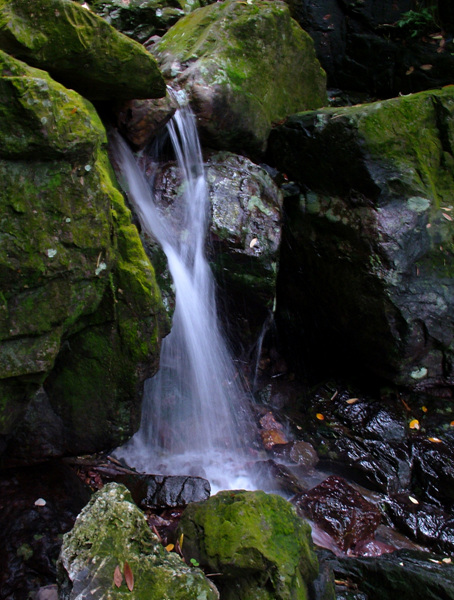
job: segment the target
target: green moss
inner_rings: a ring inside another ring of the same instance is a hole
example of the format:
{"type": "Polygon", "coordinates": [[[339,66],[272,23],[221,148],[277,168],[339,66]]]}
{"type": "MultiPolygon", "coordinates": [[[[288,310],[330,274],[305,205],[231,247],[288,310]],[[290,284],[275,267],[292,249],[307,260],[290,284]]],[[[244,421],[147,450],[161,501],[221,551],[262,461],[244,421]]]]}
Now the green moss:
{"type": "Polygon", "coordinates": [[[72,531],[65,535],[58,565],[58,576],[63,599],[69,597],[73,581],[77,578],[78,591],[84,589],[88,595],[96,589],[104,596],[112,599],[128,597],[132,600],[161,600],[166,597],[175,600],[215,600],[218,595],[211,583],[206,579],[201,571],[186,565],[177,554],[166,551],[151,532],[144,515],[133,503],[128,490],[123,486],[116,484],[109,484],[96,494],[78,518],[72,531]],[[113,577],[116,566],[123,573],[126,560],[133,574],[134,582],[133,590],[128,591],[124,578],[119,588],[114,585],[113,577]]]}
{"type": "Polygon", "coordinates": [[[49,71],[55,78],[91,99],[104,100],[127,98],[146,98],[161,97],[165,95],[165,85],[154,59],[141,45],[118,33],[105,21],[92,12],[69,0],[34,0],[32,12],[28,0],[0,0],[0,48],[22,60],[49,71]]]}
{"type": "Polygon", "coordinates": [[[184,535],[184,552],[187,560],[191,557],[210,570],[222,573],[221,588],[228,589],[243,578],[247,580],[242,587],[249,592],[238,598],[249,598],[251,587],[258,589],[273,589],[275,599],[307,599],[306,584],[316,577],[318,570],[318,562],[312,548],[309,525],[297,516],[294,507],[281,497],[261,492],[228,491],[219,493],[204,503],[189,504],[183,515],[179,528],[184,535]]]}

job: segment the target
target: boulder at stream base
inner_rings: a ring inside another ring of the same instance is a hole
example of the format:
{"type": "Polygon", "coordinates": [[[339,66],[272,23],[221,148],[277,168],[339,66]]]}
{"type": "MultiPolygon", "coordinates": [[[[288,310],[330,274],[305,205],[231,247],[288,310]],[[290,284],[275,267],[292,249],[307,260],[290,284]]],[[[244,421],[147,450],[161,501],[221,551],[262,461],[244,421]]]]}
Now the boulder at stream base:
{"type": "Polygon", "coordinates": [[[219,595],[215,587],[204,575],[200,569],[186,565],[177,554],[168,552],[159,542],[157,537],[151,532],[144,515],[133,502],[128,490],[122,485],[111,483],[95,494],[89,504],[80,513],[72,530],[65,535],[58,563],[59,600],[113,600],[127,597],[131,600],[161,600],[168,598],[175,600],[218,600],[219,595]]]}
{"type": "Polygon", "coordinates": [[[0,217],[0,453],[11,437],[7,455],[26,460],[31,451],[36,459],[70,453],[92,452],[121,444],[137,429],[140,418],[140,391],[144,378],[156,368],[161,334],[166,329],[164,313],[152,266],[146,256],[122,196],[116,187],[107,155],[105,130],[93,106],[82,97],[52,80],[48,74],[14,59],[0,51],[0,174],[2,183],[0,217]],[[36,402],[24,430],[19,426],[33,398],[36,402]],[[34,395],[43,384],[46,390],[34,395]]]}
{"type": "Polygon", "coordinates": [[[165,85],[155,60],[141,45],[118,32],[105,21],[87,9],[70,0],[0,0],[0,48],[16,57],[32,65],[49,71],[55,79],[79,92],[91,100],[104,100],[160,97],[165,95],[165,85]]]}
{"type": "Polygon", "coordinates": [[[255,598],[262,600],[306,600],[308,596],[307,586],[318,576],[318,562],[312,546],[310,525],[297,516],[294,507],[281,497],[260,491],[250,492],[242,490],[220,492],[206,501],[187,505],[180,522],[180,533],[184,534],[183,552],[187,561],[194,560],[210,572],[219,574],[215,582],[221,591],[221,597],[226,600],[248,600],[255,598]]]}
{"type": "Polygon", "coordinates": [[[290,117],[270,134],[268,159],[304,187],[305,192],[287,199],[288,228],[284,237],[287,241],[281,257],[280,287],[278,300],[281,329],[289,346],[289,357],[302,359],[301,338],[311,351],[312,364],[325,372],[338,366],[343,371],[359,368],[415,390],[447,388],[454,383],[454,200],[454,86],[370,104],[301,113],[290,117]]]}
{"type": "Polygon", "coordinates": [[[272,124],[297,111],[323,106],[326,102],[325,75],[315,56],[312,40],[290,16],[289,8],[283,2],[262,0],[241,1],[227,0],[200,8],[179,20],[153,48],[164,75],[174,88],[184,90],[197,117],[201,137],[209,146],[241,152],[259,152],[263,150],[272,124]]]}

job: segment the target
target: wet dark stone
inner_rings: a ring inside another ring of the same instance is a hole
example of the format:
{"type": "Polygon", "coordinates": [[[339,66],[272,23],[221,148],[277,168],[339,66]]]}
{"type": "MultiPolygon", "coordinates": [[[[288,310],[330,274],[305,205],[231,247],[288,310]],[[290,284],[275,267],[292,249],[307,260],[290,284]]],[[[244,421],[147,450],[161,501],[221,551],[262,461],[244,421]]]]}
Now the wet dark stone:
{"type": "Polygon", "coordinates": [[[148,508],[169,508],[185,506],[191,502],[196,502],[205,500],[210,496],[211,488],[210,484],[207,480],[200,477],[188,476],[174,476],[131,474],[119,475],[115,477],[115,481],[119,483],[123,483],[130,491],[133,498],[137,505],[143,509],[148,508]]]}
{"type": "Polygon", "coordinates": [[[426,499],[430,501],[435,501],[448,510],[452,510],[454,503],[454,454],[451,448],[447,444],[434,442],[427,439],[420,438],[413,441],[412,446],[414,469],[414,481],[416,486],[421,489],[426,499]]]}
{"type": "Polygon", "coordinates": [[[433,548],[438,551],[447,552],[454,552],[454,520],[451,515],[438,508],[423,502],[414,503],[416,499],[411,500],[409,494],[401,494],[390,497],[385,503],[386,511],[392,522],[400,531],[416,541],[433,548]]]}
{"type": "Polygon", "coordinates": [[[348,475],[358,483],[374,490],[389,493],[396,493],[409,487],[411,480],[411,457],[406,443],[384,442],[377,440],[360,440],[345,436],[329,443],[329,450],[325,451],[324,458],[329,465],[348,475]]]}
{"type": "Polygon", "coordinates": [[[413,550],[399,550],[376,558],[358,558],[336,557],[328,551],[322,551],[322,555],[334,572],[335,580],[345,582],[344,594],[352,591],[355,595],[342,595],[343,598],[352,598],[370,600],[454,600],[454,565],[445,563],[440,556],[413,550]]]}
{"type": "Polygon", "coordinates": [[[255,463],[253,469],[258,488],[270,490],[289,496],[300,494],[305,491],[303,484],[296,475],[293,474],[289,468],[270,459],[266,461],[259,461],[255,463]]]}
{"type": "Polygon", "coordinates": [[[62,541],[62,535],[71,529],[76,517],[90,498],[90,492],[82,483],[69,466],[59,462],[52,462],[24,468],[5,470],[0,473],[0,599],[5,600],[24,600],[41,587],[54,584],[56,580],[56,564],[62,541]],[[46,502],[42,506],[34,504],[39,498],[46,502]]]}
{"type": "Polygon", "coordinates": [[[343,393],[338,395],[334,402],[334,409],[335,413],[346,426],[354,433],[363,438],[374,439],[384,441],[401,441],[405,439],[406,435],[406,422],[401,411],[397,409],[394,403],[379,401],[373,401],[359,397],[356,402],[348,403],[349,398],[347,394],[343,393]]]}
{"type": "Polygon", "coordinates": [[[336,476],[330,476],[325,480],[307,493],[296,496],[292,501],[303,515],[313,521],[322,529],[331,536],[342,551],[354,550],[356,545],[366,540],[372,539],[381,519],[381,514],[377,507],[369,502],[343,479],[336,476]]]}
{"type": "Polygon", "coordinates": [[[298,441],[294,442],[290,442],[286,444],[278,444],[273,447],[270,452],[275,459],[281,461],[292,463],[310,470],[314,468],[319,461],[317,453],[313,446],[310,443],[302,441],[298,441]]]}

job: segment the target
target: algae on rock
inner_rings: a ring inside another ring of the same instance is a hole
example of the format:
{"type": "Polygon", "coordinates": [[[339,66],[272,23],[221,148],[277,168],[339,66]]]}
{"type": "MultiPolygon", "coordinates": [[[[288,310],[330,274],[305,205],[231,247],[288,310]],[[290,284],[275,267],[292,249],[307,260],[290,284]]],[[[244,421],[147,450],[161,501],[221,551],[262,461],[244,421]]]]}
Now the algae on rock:
{"type": "Polygon", "coordinates": [[[291,504],[279,496],[258,491],[252,492],[242,490],[220,492],[206,501],[190,504],[184,511],[178,530],[184,534],[183,552],[187,561],[194,559],[203,567],[220,574],[216,581],[223,599],[247,600],[251,598],[283,600],[308,600],[308,586],[318,575],[318,561],[312,546],[310,525],[300,518],[291,504]]]}
{"type": "Polygon", "coordinates": [[[327,109],[293,115],[270,135],[268,160],[306,187],[307,192],[287,202],[288,243],[281,258],[280,314],[282,329],[293,357],[303,357],[298,349],[300,335],[304,336],[313,357],[318,356],[325,372],[337,363],[344,370],[358,365],[395,383],[415,389],[433,389],[452,385],[454,381],[454,220],[454,90],[453,86],[360,106],[327,109]]]}
{"type": "Polygon", "coordinates": [[[0,172],[2,179],[0,223],[0,276],[2,281],[0,300],[0,376],[1,404],[0,433],[9,438],[20,421],[35,390],[44,382],[53,408],[65,423],[67,445],[60,452],[90,451],[119,444],[135,431],[139,421],[140,403],[138,389],[145,376],[155,369],[165,319],[152,267],[145,254],[123,198],[116,187],[106,152],[105,130],[93,106],[76,93],[53,81],[48,74],[18,61],[0,51],[0,90],[2,118],[0,122],[0,172]],[[59,386],[63,371],[72,373],[71,387],[59,386]],[[47,380],[58,356],[58,368],[47,380]],[[92,418],[102,415],[103,421],[92,418]]]}
{"type": "Polygon", "coordinates": [[[165,95],[165,85],[155,60],[142,46],[118,32],[101,18],[85,8],[70,0],[0,0],[0,48],[29,64],[49,71],[55,79],[79,92],[91,100],[101,100],[161,97],[165,95]]]}
{"type": "Polygon", "coordinates": [[[176,553],[167,552],[151,531],[144,515],[133,502],[130,493],[124,485],[111,483],[95,494],[90,502],[79,515],[72,530],[65,535],[57,566],[60,600],[91,599],[104,600],[128,597],[132,600],[217,600],[219,595],[215,587],[204,575],[200,569],[186,565],[176,553]],[[133,573],[134,584],[129,592],[124,576],[118,588],[114,582],[114,574],[117,567],[123,573],[126,562],[133,573]]]}
{"type": "Polygon", "coordinates": [[[289,9],[284,3],[265,0],[252,0],[248,2],[228,0],[200,8],[179,20],[153,48],[166,78],[175,87],[185,92],[197,117],[202,138],[210,145],[216,148],[257,153],[263,150],[272,125],[288,115],[301,110],[317,108],[326,104],[325,76],[315,56],[312,40],[290,16],[289,9]]]}

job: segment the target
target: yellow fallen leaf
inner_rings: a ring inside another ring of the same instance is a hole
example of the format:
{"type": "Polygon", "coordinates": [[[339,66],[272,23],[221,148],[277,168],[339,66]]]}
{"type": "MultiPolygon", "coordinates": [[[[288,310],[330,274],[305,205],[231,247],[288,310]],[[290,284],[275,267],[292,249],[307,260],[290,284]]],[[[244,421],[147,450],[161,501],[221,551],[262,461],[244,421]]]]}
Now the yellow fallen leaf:
{"type": "Polygon", "coordinates": [[[433,67],[433,65],[431,64],[422,64],[424,65],[420,65],[419,69],[420,67],[421,70],[428,71],[432,69],[433,67]]]}
{"type": "Polygon", "coordinates": [[[185,533],[182,533],[179,538],[179,541],[178,541],[180,549],[181,550],[183,546],[184,534],[185,533]]]}
{"type": "Polygon", "coordinates": [[[441,564],[441,562],[437,560],[433,559],[428,558],[430,559],[428,560],[436,564],[441,564]]]}
{"type": "Polygon", "coordinates": [[[442,440],[438,438],[434,437],[429,437],[428,440],[435,443],[442,443],[442,440]]]}
{"type": "Polygon", "coordinates": [[[443,558],[442,561],[442,562],[447,564],[451,564],[452,560],[451,558],[445,557],[447,558],[443,558]]]}
{"type": "Polygon", "coordinates": [[[421,410],[422,410],[425,414],[428,410],[426,406],[422,406],[421,410]]]}
{"type": "Polygon", "coordinates": [[[322,421],[323,420],[325,419],[324,415],[320,413],[317,413],[316,416],[317,419],[322,421]]]}
{"type": "Polygon", "coordinates": [[[454,421],[451,421],[450,424],[450,426],[454,427],[454,421]]]}
{"type": "Polygon", "coordinates": [[[357,398],[350,398],[345,402],[348,404],[352,404],[356,403],[359,399],[357,398]]]}
{"type": "Polygon", "coordinates": [[[415,498],[411,496],[409,496],[409,500],[414,504],[419,504],[419,501],[415,498]]]}
{"type": "Polygon", "coordinates": [[[420,425],[418,420],[416,419],[414,419],[410,421],[409,426],[410,429],[414,429],[418,430],[420,429],[420,425]]]}
{"type": "Polygon", "coordinates": [[[175,547],[173,543],[172,545],[171,543],[166,546],[165,545],[165,549],[169,552],[171,552],[174,548],[175,547]]]}
{"type": "Polygon", "coordinates": [[[412,67],[411,65],[407,71],[406,70],[406,75],[411,75],[409,74],[413,73],[414,69],[413,65],[412,67]]]}

